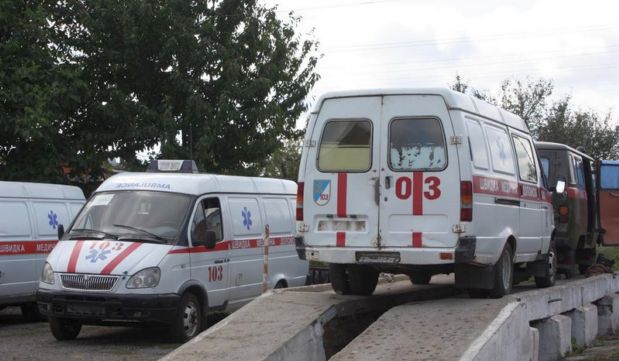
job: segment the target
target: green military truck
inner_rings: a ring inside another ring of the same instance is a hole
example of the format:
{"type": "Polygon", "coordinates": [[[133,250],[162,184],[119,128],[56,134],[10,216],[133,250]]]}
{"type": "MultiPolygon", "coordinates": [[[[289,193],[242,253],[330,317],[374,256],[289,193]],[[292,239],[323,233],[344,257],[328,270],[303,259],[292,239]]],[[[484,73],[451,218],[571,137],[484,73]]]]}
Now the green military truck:
{"type": "Polygon", "coordinates": [[[552,197],[555,219],[555,230],[554,237],[557,250],[558,272],[565,274],[568,279],[577,269],[579,273],[584,274],[589,266],[595,262],[598,244],[602,242],[602,231],[598,198],[598,182],[596,182],[596,164],[593,158],[582,152],[563,144],[544,142],[537,142],[535,146],[538,152],[541,164],[553,192],[552,197]]]}

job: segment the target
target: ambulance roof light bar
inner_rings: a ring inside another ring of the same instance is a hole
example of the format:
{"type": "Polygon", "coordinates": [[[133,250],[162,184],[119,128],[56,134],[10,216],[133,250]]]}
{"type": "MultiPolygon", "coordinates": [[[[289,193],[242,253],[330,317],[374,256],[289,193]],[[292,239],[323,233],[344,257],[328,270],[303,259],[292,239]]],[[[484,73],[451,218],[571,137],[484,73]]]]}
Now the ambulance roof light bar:
{"type": "Polygon", "coordinates": [[[160,159],[151,161],[147,168],[146,172],[163,172],[186,173],[199,173],[196,163],[192,160],[168,160],[160,159]]]}

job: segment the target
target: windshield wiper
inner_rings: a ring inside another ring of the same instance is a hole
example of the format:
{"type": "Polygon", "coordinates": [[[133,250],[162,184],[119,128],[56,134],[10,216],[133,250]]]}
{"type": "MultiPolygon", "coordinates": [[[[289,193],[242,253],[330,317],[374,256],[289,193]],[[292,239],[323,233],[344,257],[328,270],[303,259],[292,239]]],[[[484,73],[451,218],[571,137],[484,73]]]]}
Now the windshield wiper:
{"type": "Polygon", "coordinates": [[[167,243],[169,240],[159,235],[155,234],[143,229],[128,225],[118,224],[113,224],[113,226],[121,228],[124,228],[136,231],[150,236],[162,242],[163,243],[167,243]]]}
{"type": "MultiPolygon", "coordinates": [[[[106,237],[112,238],[116,240],[118,239],[118,236],[114,234],[99,230],[94,229],[82,228],[76,228],[78,229],[73,229],[68,233],[70,234],[74,232],[96,233],[102,234],[104,236],[95,238],[96,239],[102,239],[106,237]]],[[[84,237],[72,236],[74,237],[69,237],[69,239],[77,239],[82,238],[84,237]]]]}

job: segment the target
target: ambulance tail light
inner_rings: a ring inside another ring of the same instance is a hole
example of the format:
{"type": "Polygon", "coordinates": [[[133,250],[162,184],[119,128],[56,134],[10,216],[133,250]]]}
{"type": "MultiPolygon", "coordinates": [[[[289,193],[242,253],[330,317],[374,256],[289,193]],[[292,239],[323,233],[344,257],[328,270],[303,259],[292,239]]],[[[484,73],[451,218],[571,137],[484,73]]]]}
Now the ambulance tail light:
{"type": "Polygon", "coordinates": [[[558,207],[558,215],[559,213],[558,222],[561,223],[568,223],[569,221],[569,207],[566,205],[558,207]]]}
{"type": "Polygon", "coordinates": [[[299,221],[303,221],[303,202],[304,186],[304,182],[299,182],[298,184],[297,193],[296,214],[296,220],[299,221]]]}
{"type": "Polygon", "coordinates": [[[460,221],[465,222],[471,222],[473,215],[473,189],[471,181],[461,181],[460,188],[461,203],[460,214],[460,221]]]}

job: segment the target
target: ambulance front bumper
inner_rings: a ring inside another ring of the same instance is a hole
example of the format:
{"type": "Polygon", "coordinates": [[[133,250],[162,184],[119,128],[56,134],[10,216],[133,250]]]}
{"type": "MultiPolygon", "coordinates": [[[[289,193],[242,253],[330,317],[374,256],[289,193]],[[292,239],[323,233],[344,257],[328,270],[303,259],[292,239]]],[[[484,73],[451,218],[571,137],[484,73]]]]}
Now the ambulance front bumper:
{"type": "Polygon", "coordinates": [[[304,259],[332,263],[343,263],[347,264],[356,263],[369,263],[415,265],[443,265],[459,263],[471,263],[475,260],[476,237],[466,237],[460,238],[456,247],[451,248],[406,248],[402,247],[384,248],[379,249],[373,248],[338,247],[317,247],[309,245],[305,245],[302,238],[298,237],[296,240],[296,247],[299,258],[304,259]]]}
{"type": "Polygon", "coordinates": [[[37,293],[37,302],[41,313],[54,317],[80,319],[84,323],[151,323],[170,324],[174,322],[180,300],[180,296],[176,294],[120,294],[98,293],[77,293],[62,291],[39,289],[37,293]]]}

